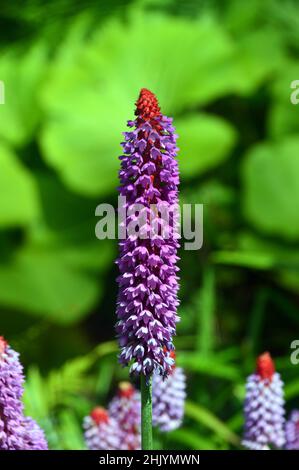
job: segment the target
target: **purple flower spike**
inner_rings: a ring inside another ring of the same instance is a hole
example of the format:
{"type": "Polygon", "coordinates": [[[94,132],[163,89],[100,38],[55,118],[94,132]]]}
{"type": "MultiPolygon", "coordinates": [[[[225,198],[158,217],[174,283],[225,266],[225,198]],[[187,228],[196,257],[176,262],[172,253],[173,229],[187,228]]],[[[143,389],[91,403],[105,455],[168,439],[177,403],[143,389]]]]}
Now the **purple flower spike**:
{"type": "Polygon", "coordinates": [[[114,418],[110,417],[107,411],[101,407],[97,407],[91,412],[90,416],[84,418],[83,426],[85,430],[84,436],[86,444],[89,450],[123,450],[122,447],[121,440],[122,436],[117,422],[114,418]]]}
{"type": "Polygon", "coordinates": [[[245,415],[245,428],[243,445],[249,449],[260,450],[268,449],[272,445],[276,448],[280,448],[284,446],[285,442],[285,435],[284,430],[285,418],[283,384],[278,373],[274,371],[276,370],[270,354],[266,352],[258,357],[256,372],[248,377],[246,386],[245,415]]]}
{"type": "Polygon", "coordinates": [[[19,360],[19,354],[12,349],[2,337],[0,337],[0,450],[47,450],[47,443],[44,434],[35,421],[28,417],[25,417],[23,413],[23,405],[22,401],[24,376],[22,366],[19,360]]]}
{"type": "Polygon", "coordinates": [[[299,450],[299,410],[293,410],[291,414],[289,419],[286,424],[286,449],[289,450],[299,450]]]}
{"type": "Polygon", "coordinates": [[[121,349],[120,361],[123,366],[131,364],[130,373],[148,376],[156,370],[162,375],[166,376],[170,373],[173,362],[169,353],[174,349],[172,338],[176,331],[178,298],[177,251],[179,246],[177,229],[178,211],[178,195],[179,173],[176,158],[176,137],[171,119],[162,115],[155,95],[148,90],[142,89],[136,105],[136,119],[127,123],[133,130],[125,132],[124,153],[121,157],[120,184],[119,192],[123,199],[122,213],[126,210],[126,238],[119,243],[120,255],[117,263],[121,274],[118,278],[119,290],[117,309],[118,322],[116,328],[121,349]]]}
{"type": "Polygon", "coordinates": [[[141,450],[141,433],[140,429],[141,425],[141,403],[140,392],[136,390],[129,382],[120,382],[117,394],[111,402],[108,409],[110,416],[116,420],[122,433],[122,438],[123,450],[141,450]]]}
{"type": "Polygon", "coordinates": [[[180,427],[183,420],[186,395],[186,378],[183,369],[173,366],[170,375],[164,380],[160,375],[156,374],[153,377],[153,425],[157,427],[164,432],[168,432],[176,429],[180,427]]]}

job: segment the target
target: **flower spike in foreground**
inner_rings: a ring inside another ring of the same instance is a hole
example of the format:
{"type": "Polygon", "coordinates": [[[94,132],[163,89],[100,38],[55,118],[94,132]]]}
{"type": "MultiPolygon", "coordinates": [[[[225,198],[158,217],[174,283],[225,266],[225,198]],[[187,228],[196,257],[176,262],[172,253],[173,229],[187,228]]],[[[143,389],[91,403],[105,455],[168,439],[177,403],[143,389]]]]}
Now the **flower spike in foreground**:
{"type": "Polygon", "coordinates": [[[243,445],[249,449],[260,450],[269,449],[272,444],[276,448],[281,448],[285,443],[284,425],[285,419],[284,420],[285,409],[284,411],[283,384],[279,375],[275,370],[274,363],[269,353],[266,352],[258,357],[256,372],[249,376],[247,380],[246,390],[245,411],[245,429],[243,445]]]}
{"type": "Polygon", "coordinates": [[[289,450],[299,450],[299,410],[293,410],[291,414],[289,419],[286,424],[286,449],[289,450]]]}
{"type": "Polygon", "coordinates": [[[146,89],[142,89],[136,105],[136,119],[127,123],[133,130],[125,132],[124,153],[121,157],[120,184],[120,195],[126,199],[121,210],[126,210],[126,236],[119,244],[120,254],[117,263],[121,274],[118,278],[119,290],[117,309],[118,322],[116,328],[121,349],[120,362],[124,365],[131,364],[130,372],[148,377],[156,370],[162,375],[167,376],[171,370],[172,362],[170,352],[174,349],[172,338],[176,331],[178,298],[177,257],[178,242],[177,225],[178,216],[177,211],[179,175],[176,157],[177,152],[175,131],[171,119],[161,114],[157,99],[153,93],[146,89]],[[139,229],[136,235],[135,227],[139,229]]]}
{"type": "Polygon", "coordinates": [[[118,424],[114,418],[110,417],[107,411],[101,407],[96,407],[90,414],[90,415],[84,418],[83,426],[85,430],[84,436],[86,444],[89,450],[122,450],[121,443],[121,435],[118,424]]]}
{"type": "MultiPolygon", "coordinates": [[[[170,374],[165,380],[157,374],[154,375],[153,380],[153,425],[158,427],[162,432],[168,432],[176,429],[180,427],[184,416],[184,412],[186,395],[186,378],[183,369],[175,366],[173,366],[170,374]]],[[[174,352],[172,353],[173,360],[175,358],[174,352]]]]}
{"type": "Polygon", "coordinates": [[[140,429],[141,425],[141,401],[140,392],[135,389],[129,382],[121,382],[118,388],[117,395],[112,400],[108,408],[109,414],[117,421],[122,433],[122,450],[141,450],[141,433],[140,429]]]}
{"type": "Polygon", "coordinates": [[[0,450],[47,450],[47,443],[43,432],[32,418],[24,417],[22,400],[24,379],[22,366],[19,360],[19,354],[10,347],[3,337],[0,337],[0,450]]]}

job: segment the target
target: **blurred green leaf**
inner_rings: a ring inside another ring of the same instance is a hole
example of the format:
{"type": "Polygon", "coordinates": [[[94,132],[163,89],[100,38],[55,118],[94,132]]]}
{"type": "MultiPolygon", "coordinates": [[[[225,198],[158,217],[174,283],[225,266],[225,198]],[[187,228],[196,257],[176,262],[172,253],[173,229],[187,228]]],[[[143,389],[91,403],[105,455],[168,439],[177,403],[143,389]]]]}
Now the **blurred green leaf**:
{"type": "Polygon", "coordinates": [[[243,34],[244,35],[253,30],[260,24],[262,19],[264,19],[264,15],[269,12],[269,2],[272,7],[272,0],[266,0],[263,4],[263,8],[261,8],[260,0],[251,0],[250,4],[244,4],[239,2],[239,0],[231,0],[227,2],[226,8],[224,16],[224,20],[229,30],[238,35],[238,37],[243,34]]]}
{"type": "Polygon", "coordinates": [[[299,191],[298,181],[299,179],[299,136],[294,136],[276,143],[266,143],[258,145],[250,151],[245,160],[242,173],[244,184],[244,190],[243,207],[245,215],[250,222],[257,228],[266,233],[279,236],[288,240],[299,240],[299,213],[298,209],[299,191]]]}
{"type": "Polygon", "coordinates": [[[240,411],[235,415],[228,421],[228,425],[231,430],[237,432],[242,430],[244,423],[244,418],[243,411],[240,411]]]}
{"type": "MultiPolygon", "coordinates": [[[[219,25],[212,18],[204,18],[191,22],[179,18],[139,13],[131,16],[129,23],[125,25],[118,20],[110,21],[86,43],[79,45],[77,40],[67,41],[54,61],[49,78],[45,84],[42,95],[42,105],[47,117],[40,140],[43,154],[47,162],[58,171],[64,182],[75,190],[85,194],[105,194],[117,185],[118,155],[120,151],[121,132],[125,130],[126,120],[134,115],[133,104],[141,87],[147,87],[153,90],[159,97],[163,111],[172,114],[193,103],[194,98],[192,90],[204,76],[206,81],[210,80],[209,67],[214,67],[230,53],[231,47],[230,42],[219,25]],[[205,47],[197,47],[204,42],[205,47]]],[[[197,161],[193,154],[191,160],[197,162],[197,169],[214,165],[221,159],[233,142],[233,133],[231,128],[219,119],[205,123],[192,118],[193,131],[207,130],[214,139],[213,149],[206,155],[211,145],[199,135],[192,151],[204,152],[204,157],[199,154],[197,161]],[[222,139],[220,147],[215,142],[218,138],[222,139]],[[208,161],[209,157],[216,162],[212,164],[208,161]],[[205,164],[201,163],[201,158],[205,158],[205,164]]]]}
{"type": "Polygon", "coordinates": [[[232,83],[235,83],[235,88],[241,94],[248,95],[264,82],[271,79],[280,69],[283,66],[284,58],[283,42],[279,31],[271,26],[262,28],[245,35],[241,39],[238,35],[238,47],[235,59],[231,67],[231,77],[232,83]]]}
{"type": "Polygon", "coordinates": [[[33,315],[48,319],[61,324],[70,324],[77,321],[89,312],[100,296],[98,279],[92,275],[81,271],[68,265],[65,261],[59,258],[59,252],[51,252],[28,248],[18,252],[11,261],[0,266],[0,301],[2,305],[27,312],[33,315]]]}
{"type": "Polygon", "coordinates": [[[268,80],[279,71],[284,59],[283,52],[283,46],[280,34],[272,26],[254,31],[242,36],[238,35],[234,40],[230,36],[231,46],[225,57],[217,63],[211,64],[208,70],[210,75],[203,73],[189,93],[192,95],[194,101],[204,104],[216,98],[230,94],[235,94],[247,96],[254,92],[263,83],[268,80]]]}
{"type": "Polygon", "coordinates": [[[281,244],[271,239],[259,237],[249,231],[240,233],[237,239],[238,251],[218,251],[213,254],[212,258],[215,263],[235,265],[237,266],[265,270],[279,270],[280,275],[285,270],[289,270],[295,273],[299,270],[299,250],[290,246],[281,244]]]}
{"type": "Polygon", "coordinates": [[[79,423],[77,418],[71,410],[65,410],[59,414],[60,426],[59,425],[60,442],[63,449],[68,450],[85,450],[86,448],[83,437],[83,432],[82,425],[79,423]]]}
{"type": "Polygon", "coordinates": [[[49,414],[48,391],[46,387],[38,369],[36,366],[31,366],[28,371],[25,386],[25,390],[23,398],[26,414],[27,414],[37,419],[45,419],[49,414]]]}
{"type": "Polygon", "coordinates": [[[185,368],[190,371],[205,374],[211,376],[233,381],[238,379],[240,375],[237,366],[219,361],[216,354],[214,355],[201,354],[193,352],[181,352],[177,360],[179,365],[185,368]]]}
{"type": "Polygon", "coordinates": [[[251,268],[256,269],[270,269],[274,267],[275,263],[275,257],[273,254],[269,253],[243,252],[241,251],[218,251],[213,254],[213,261],[217,264],[225,264],[251,268]]]}
{"type": "Polygon", "coordinates": [[[46,76],[47,66],[47,49],[44,42],[40,41],[27,51],[15,49],[12,49],[8,52],[1,54],[0,63],[1,79],[4,83],[5,89],[5,104],[0,107],[0,138],[9,142],[16,146],[25,145],[33,135],[40,118],[40,112],[37,99],[37,94],[43,78],[46,76]]]}
{"type": "Polygon", "coordinates": [[[95,387],[97,395],[104,396],[108,394],[111,384],[115,367],[115,355],[103,358],[100,363],[98,372],[96,380],[96,383],[95,387]]]}
{"type": "MultiPolygon", "coordinates": [[[[287,400],[290,400],[294,398],[297,398],[299,394],[299,381],[298,379],[294,379],[296,380],[290,382],[286,384],[285,389],[285,395],[287,400]]],[[[294,367],[293,363],[292,366],[294,367]]]]}
{"type": "Polygon", "coordinates": [[[101,272],[114,261],[116,245],[115,240],[97,240],[95,233],[96,220],[95,213],[95,209],[99,202],[95,199],[84,198],[67,190],[55,177],[38,172],[36,178],[40,194],[41,215],[38,223],[30,225],[28,232],[28,244],[51,253],[66,265],[84,270],[101,272]]]}
{"type": "Polygon", "coordinates": [[[213,441],[213,440],[206,437],[201,436],[198,432],[190,429],[186,429],[182,428],[183,429],[178,429],[174,431],[169,435],[169,439],[170,439],[181,444],[187,445],[187,448],[194,450],[217,450],[217,447],[213,441]]]}
{"type": "Polygon", "coordinates": [[[291,94],[296,93],[294,97],[298,99],[298,92],[295,90],[299,88],[290,88],[293,81],[298,80],[299,74],[299,66],[298,61],[287,60],[281,69],[272,87],[272,97],[271,106],[268,115],[268,127],[270,136],[276,139],[280,139],[287,135],[297,134],[299,133],[298,110],[298,105],[291,104],[291,94]]]}
{"type": "Polygon", "coordinates": [[[201,113],[203,114],[192,114],[187,117],[176,120],[175,123],[179,137],[178,144],[180,149],[179,156],[179,163],[180,171],[183,177],[193,177],[216,166],[221,163],[228,157],[229,153],[236,140],[236,132],[230,124],[218,117],[201,113]]]}
{"type": "Polygon", "coordinates": [[[20,226],[27,224],[32,221],[38,216],[39,208],[38,194],[36,185],[32,175],[22,164],[14,153],[7,147],[0,143],[0,183],[2,195],[0,202],[0,227],[20,226]]]}
{"type": "Polygon", "coordinates": [[[224,423],[214,415],[207,409],[199,405],[194,403],[187,400],[186,402],[185,411],[186,416],[196,421],[214,431],[215,433],[228,442],[232,443],[234,445],[239,445],[239,437],[230,430],[225,423],[224,423]]]}

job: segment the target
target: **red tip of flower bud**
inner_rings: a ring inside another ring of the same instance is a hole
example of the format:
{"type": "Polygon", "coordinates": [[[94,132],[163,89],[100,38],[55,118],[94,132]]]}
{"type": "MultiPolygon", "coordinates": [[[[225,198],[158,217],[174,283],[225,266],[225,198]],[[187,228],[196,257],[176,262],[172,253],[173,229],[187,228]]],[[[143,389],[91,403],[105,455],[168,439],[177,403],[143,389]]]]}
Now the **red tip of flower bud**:
{"type": "Polygon", "coordinates": [[[109,417],[108,413],[104,408],[100,407],[95,407],[97,408],[94,408],[90,415],[94,422],[98,425],[101,423],[108,423],[109,419],[109,417]]]}
{"type": "Polygon", "coordinates": [[[131,398],[135,392],[135,390],[133,386],[128,382],[120,382],[118,388],[118,396],[120,397],[127,398],[131,398]]]}
{"type": "Polygon", "coordinates": [[[0,355],[3,354],[7,345],[8,344],[4,338],[5,337],[0,336],[0,355]]]}
{"type": "Polygon", "coordinates": [[[269,352],[266,352],[262,354],[257,358],[256,373],[260,376],[261,379],[267,379],[271,380],[275,372],[275,366],[273,361],[269,352]]]}
{"type": "Polygon", "coordinates": [[[160,114],[160,109],[157,98],[152,92],[145,88],[142,88],[140,92],[139,97],[136,103],[136,109],[135,114],[144,120],[149,120],[159,116],[160,114]]]}

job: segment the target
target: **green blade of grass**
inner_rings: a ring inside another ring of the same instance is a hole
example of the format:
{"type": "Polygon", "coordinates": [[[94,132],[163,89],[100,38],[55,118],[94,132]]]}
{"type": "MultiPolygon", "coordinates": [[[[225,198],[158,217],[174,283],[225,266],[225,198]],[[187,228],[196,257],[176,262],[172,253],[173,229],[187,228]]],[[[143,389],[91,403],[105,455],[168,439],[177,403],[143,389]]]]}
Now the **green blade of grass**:
{"type": "Polygon", "coordinates": [[[185,408],[185,413],[189,418],[194,420],[213,431],[220,437],[226,441],[238,447],[240,440],[238,436],[228,428],[228,426],[224,423],[211,412],[207,409],[199,405],[187,400],[185,408]]]}

